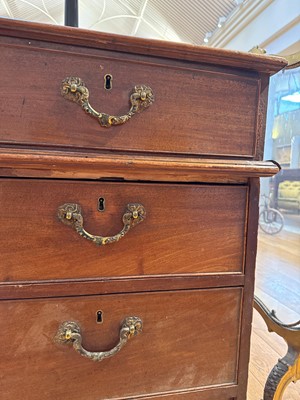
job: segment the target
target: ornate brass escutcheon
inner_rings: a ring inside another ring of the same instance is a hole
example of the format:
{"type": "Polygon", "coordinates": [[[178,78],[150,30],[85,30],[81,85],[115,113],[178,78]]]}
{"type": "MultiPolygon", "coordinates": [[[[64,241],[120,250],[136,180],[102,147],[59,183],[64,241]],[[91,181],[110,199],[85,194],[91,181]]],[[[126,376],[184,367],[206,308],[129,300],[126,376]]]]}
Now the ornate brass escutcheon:
{"type": "Polygon", "coordinates": [[[102,127],[110,128],[113,125],[118,125],[123,124],[129,120],[133,115],[142,111],[151,105],[154,101],[154,95],[152,90],[150,87],[143,85],[136,85],[131,93],[130,98],[131,108],[127,114],[120,116],[115,116],[96,111],[89,103],[89,91],[84,82],[78,77],[67,77],[62,81],[61,90],[62,96],[69,100],[77,103],[82,107],[85,112],[98,119],[98,121],[102,127]]]}
{"type": "Polygon", "coordinates": [[[76,322],[71,321],[67,321],[61,324],[55,336],[55,341],[60,344],[71,343],[75,351],[76,351],[83,356],[88,358],[94,361],[101,361],[106,358],[112,357],[121,350],[128,341],[128,340],[142,332],[143,325],[142,321],[139,317],[132,316],[125,318],[121,326],[119,336],[119,342],[111,350],[105,351],[95,352],[91,352],[82,347],[82,339],[80,327],[76,322]]]}
{"type": "Polygon", "coordinates": [[[120,232],[113,236],[107,236],[109,237],[92,235],[85,230],[83,226],[83,217],[81,212],[81,208],[79,204],[71,203],[67,203],[59,207],[58,212],[58,217],[60,221],[76,230],[78,234],[86,239],[91,241],[100,246],[113,243],[118,241],[133,227],[143,221],[146,217],[146,213],[145,209],[142,204],[134,203],[127,204],[127,208],[122,218],[124,226],[120,232]]]}

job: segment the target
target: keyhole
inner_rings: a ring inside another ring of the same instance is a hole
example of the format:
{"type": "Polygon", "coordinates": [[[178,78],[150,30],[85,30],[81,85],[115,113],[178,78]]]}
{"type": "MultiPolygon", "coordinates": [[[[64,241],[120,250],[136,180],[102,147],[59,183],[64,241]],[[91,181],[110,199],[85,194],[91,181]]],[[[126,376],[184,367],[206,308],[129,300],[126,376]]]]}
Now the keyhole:
{"type": "Polygon", "coordinates": [[[113,79],[112,75],[108,74],[107,73],[104,77],[104,88],[107,90],[111,90],[112,88],[112,79],[113,79]]]}
{"type": "Polygon", "coordinates": [[[100,310],[96,312],[96,323],[102,323],[103,321],[103,312],[100,310]]]}
{"type": "Polygon", "coordinates": [[[98,200],[98,210],[101,212],[105,211],[105,199],[102,197],[101,196],[98,200]]]}

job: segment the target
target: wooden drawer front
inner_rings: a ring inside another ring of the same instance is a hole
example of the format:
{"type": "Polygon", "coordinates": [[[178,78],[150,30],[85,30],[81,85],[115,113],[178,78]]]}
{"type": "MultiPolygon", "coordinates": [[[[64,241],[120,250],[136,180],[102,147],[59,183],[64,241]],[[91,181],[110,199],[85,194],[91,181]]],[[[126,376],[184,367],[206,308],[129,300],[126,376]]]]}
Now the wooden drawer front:
{"type": "Polygon", "coordinates": [[[209,185],[114,183],[68,181],[1,179],[1,209],[0,222],[2,231],[6,233],[0,237],[0,249],[1,281],[35,280],[115,276],[128,276],[170,274],[210,273],[243,272],[245,225],[245,218],[247,203],[247,188],[243,186],[209,185]],[[84,222],[84,227],[87,231],[96,235],[114,235],[122,229],[122,216],[128,203],[141,203],[145,208],[147,215],[144,221],[131,229],[119,242],[99,247],[79,235],[73,228],[62,223],[57,216],[57,209],[65,203],[77,203],[81,205],[84,222]],[[105,211],[100,213],[97,209],[99,197],[105,198],[105,211]]]}
{"type": "Polygon", "coordinates": [[[3,398],[8,399],[48,400],[68,398],[75,400],[95,400],[161,393],[189,389],[236,383],[239,340],[241,288],[233,289],[182,291],[124,295],[114,295],[18,301],[4,301],[0,303],[0,319],[4,322],[1,329],[2,333],[0,364],[1,390],[3,398]],[[77,353],[70,344],[56,344],[54,338],[59,326],[65,321],[75,321],[80,325],[83,347],[92,352],[108,350],[114,347],[118,341],[120,325],[126,316],[139,316],[143,322],[143,332],[128,341],[118,354],[99,362],[95,362],[77,353]],[[103,324],[96,324],[96,312],[102,310],[103,324]]]}
{"type": "Polygon", "coordinates": [[[5,94],[5,105],[0,110],[1,124],[0,141],[4,143],[46,145],[127,151],[158,152],[185,154],[236,155],[243,157],[253,157],[255,150],[256,118],[259,92],[259,81],[256,74],[204,66],[195,63],[171,62],[149,57],[138,57],[122,54],[60,46],[60,50],[34,48],[38,45],[33,40],[30,45],[24,40],[27,46],[1,46],[1,65],[2,87],[5,94]],[[155,101],[149,108],[134,117],[127,123],[107,129],[100,126],[97,120],[85,114],[79,105],[63,98],[60,93],[60,87],[62,80],[70,76],[80,77],[85,83],[90,93],[90,104],[99,112],[103,112],[113,115],[123,115],[129,111],[129,99],[131,91],[137,84],[144,84],[151,87],[155,96],[155,101]],[[108,91],[104,89],[104,74],[110,74],[114,77],[112,90],[108,91]]]}

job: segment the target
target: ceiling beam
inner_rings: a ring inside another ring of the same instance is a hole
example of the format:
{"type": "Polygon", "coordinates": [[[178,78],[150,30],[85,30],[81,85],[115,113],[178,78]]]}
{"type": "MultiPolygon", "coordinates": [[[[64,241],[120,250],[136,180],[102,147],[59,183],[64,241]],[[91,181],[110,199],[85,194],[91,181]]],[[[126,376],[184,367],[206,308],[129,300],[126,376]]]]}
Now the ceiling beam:
{"type": "MultiPolygon", "coordinates": [[[[231,48],[231,42],[235,40],[235,38],[242,34],[246,27],[250,25],[252,21],[256,19],[274,0],[254,0],[252,1],[248,1],[244,3],[239,4],[232,14],[221,28],[214,31],[209,41],[208,45],[214,47],[231,48]]],[[[251,49],[254,45],[259,45],[259,43],[255,43],[246,50],[246,51],[251,49]]],[[[241,49],[235,48],[235,50],[245,50],[241,49]]]]}
{"type": "Polygon", "coordinates": [[[284,51],[284,46],[288,47],[299,39],[299,32],[300,24],[299,20],[300,10],[300,1],[290,1],[288,7],[286,0],[252,0],[240,4],[220,29],[215,30],[209,41],[208,45],[215,47],[220,47],[235,50],[248,51],[255,46],[258,46],[266,49],[268,53],[278,54],[284,51]],[[279,41],[285,35],[285,41],[279,41]]]}
{"type": "Polygon", "coordinates": [[[9,16],[9,17],[14,18],[13,14],[7,2],[7,0],[2,0],[2,3],[5,9],[9,16]]]}
{"type": "Polygon", "coordinates": [[[138,30],[143,18],[146,8],[147,4],[149,0],[144,0],[140,8],[139,12],[137,16],[138,17],[134,24],[131,34],[133,36],[135,36],[138,30]]]}

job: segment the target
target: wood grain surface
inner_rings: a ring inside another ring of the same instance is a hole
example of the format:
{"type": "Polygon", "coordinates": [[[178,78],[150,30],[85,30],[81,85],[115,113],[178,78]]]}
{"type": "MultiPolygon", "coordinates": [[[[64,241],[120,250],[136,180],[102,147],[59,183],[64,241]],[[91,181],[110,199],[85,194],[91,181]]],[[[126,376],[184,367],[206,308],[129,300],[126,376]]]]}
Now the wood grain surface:
{"type": "Polygon", "coordinates": [[[14,177],[32,177],[76,179],[107,179],[155,181],[180,182],[243,183],[247,183],[249,177],[272,176],[278,172],[280,167],[272,161],[263,161],[197,158],[177,157],[147,156],[127,154],[101,154],[86,152],[42,150],[32,149],[15,149],[3,148],[0,152],[0,165],[3,175],[14,177]]]}
{"type": "Polygon", "coordinates": [[[247,383],[258,218],[259,176],[271,176],[281,168],[274,163],[262,161],[269,75],[278,71],[287,64],[282,58],[167,42],[125,37],[78,29],[0,19],[0,37],[2,90],[6,97],[0,108],[0,169],[0,223],[3,234],[0,238],[0,325],[2,340],[0,348],[1,398],[17,400],[75,400],[128,399],[245,400],[247,383]],[[150,85],[155,95],[155,103],[124,125],[107,129],[102,128],[76,104],[63,98],[60,93],[61,81],[68,76],[79,76],[89,89],[91,105],[98,111],[120,116],[129,110],[129,94],[136,84],[150,85]],[[129,314],[143,318],[144,331],[132,340],[114,357],[97,364],[82,357],[70,346],[55,343],[54,336],[60,324],[68,319],[79,323],[82,329],[83,346],[92,351],[108,350],[116,344],[121,323],[129,314]],[[94,235],[112,236],[122,229],[122,216],[128,203],[142,203],[148,216],[117,243],[99,248],[59,221],[56,210],[65,203],[78,203],[82,208],[85,229],[94,235]],[[104,90],[104,74],[113,75],[112,91],[104,90]],[[97,211],[99,197],[105,198],[105,212],[97,211]],[[97,310],[103,311],[103,324],[96,323],[97,310]]]}
{"type": "Polygon", "coordinates": [[[0,33],[3,35],[28,39],[37,39],[44,42],[62,43],[75,46],[85,46],[86,48],[107,49],[123,53],[146,54],[165,58],[186,60],[206,63],[212,66],[217,65],[235,67],[244,70],[253,70],[271,74],[277,72],[287,65],[287,61],[283,58],[276,56],[271,56],[266,54],[262,55],[213,48],[205,46],[198,46],[189,44],[175,43],[169,41],[155,40],[124,36],[108,33],[104,33],[90,30],[20,21],[13,21],[10,19],[1,18],[0,25],[0,33]]]}
{"type": "Polygon", "coordinates": [[[72,398],[74,400],[89,400],[113,398],[129,398],[167,392],[172,393],[183,390],[220,386],[219,396],[207,394],[199,399],[225,399],[229,398],[222,386],[236,383],[240,314],[241,288],[231,289],[167,292],[144,294],[98,296],[19,301],[2,301],[0,305],[2,340],[0,361],[1,391],[4,399],[27,400],[72,398]],[[90,360],[81,356],[73,350],[71,346],[55,343],[54,338],[59,325],[65,321],[76,321],[81,327],[84,347],[92,351],[108,350],[116,344],[121,324],[125,316],[138,315],[144,322],[143,332],[138,336],[130,340],[118,354],[99,363],[90,360]],[[96,313],[100,309],[103,314],[103,324],[96,324],[96,313]]]}
{"type": "Polygon", "coordinates": [[[255,154],[257,107],[259,96],[260,78],[252,73],[247,77],[237,71],[231,72],[201,68],[200,64],[170,65],[161,59],[140,60],[135,56],[125,59],[116,53],[109,54],[100,50],[97,55],[80,54],[77,50],[73,52],[67,45],[65,49],[57,49],[52,45],[49,49],[39,48],[33,41],[22,46],[1,43],[2,60],[0,67],[3,90],[6,94],[5,106],[0,108],[1,125],[0,138],[1,143],[80,148],[107,150],[216,155],[251,157],[255,154]],[[99,112],[115,115],[123,115],[129,111],[129,100],[131,92],[136,85],[144,84],[151,87],[155,96],[155,101],[149,108],[135,116],[127,123],[107,129],[100,126],[96,119],[89,116],[76,104],[61,96],[61,81],[69,76],[80,77],[89,89],[91,105],[99,112]],[[104,87],[104,74],[111,74],[113,78],[113,89],[107,92],[104,87]],[[186,91],[188,96],[181,95],[186,91]],[[219,140],[211,140],[214,136],[219,140]]]}
{"type": "Polygon", "coordinates": [[[258,218],[259,214],[259,197],[260,183],[259,179],[249,179],[249,186],[248,218],[247,235],[247,242],[245,262],[245,281],[243,290],[242,311],[241,338],[239,363],[240,367],[239,370],[238,383],[239,381],[237,400],[244,400],[246,396],[248,377],[248,367],[250,355],[250,343],[251,329],[253,310],[253,301],[254,289],[257,243],[258,218]]]}
{"type": "Polygon", "coordinates": [[[107,277],[168,274],[196,274],[239,272],[243,272],[245,223],[247,203],[247,187],[243,186],[184,185],[90,182],[86,181],[24,180],[1,179],[1,226],[5,234],[1,238],[1,280],[5,282],[35,280],[107,277]],[[146,220],[130,230],[126,236],[116,243],[99,247],[78,235],[75,230],[59,221],[57,214],[58,207],[66,203],[76,203],[81,204],[85,230],[95,235],[110,236],[119,232],[123,226],[122,217],[128,203],[140,203],[144,205],[147,215],[146,220]],[[99,197],[105,198],[106,207],[104,212],[97,211],[99,197]]]}
{"type": "Polygon", "coordinates": [[[233,273],[219,274],[215,274],[190,274],[180,275],[176,274],[149,276],[111,278],[100,278],[59,280],[55,279],[47,281],[42,280],[27,282],[4,282],[0,284],[0,299],[21,299],[66,296],[82,295],[113,294],[122,292],[126,293],[170,290],[198,289],[232,287],[240,287],[244,285],[245,277],[242,273],[233,273]]]}

